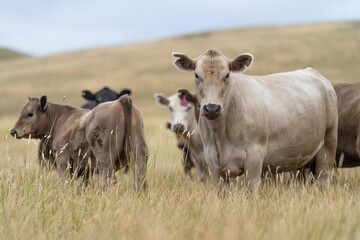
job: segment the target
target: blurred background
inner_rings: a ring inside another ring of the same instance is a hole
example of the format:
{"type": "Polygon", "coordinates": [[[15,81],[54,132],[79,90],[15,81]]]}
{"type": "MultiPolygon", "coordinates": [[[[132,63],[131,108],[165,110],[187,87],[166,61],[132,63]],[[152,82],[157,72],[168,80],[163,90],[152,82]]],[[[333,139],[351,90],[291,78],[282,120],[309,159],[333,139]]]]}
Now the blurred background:
{"type": "MultiPolygon", "coordinates": [[[[192,74],[179,72],[172,65],[172,52],[182,52],[191,57],[196,57],[209,49],[217,49],[230,58],[235,58],[239,53],[248,52],[254,54],[255,60],[248,74],[267,74],[280,71],[289,71],[310,66],[317,69],[332,82],[355,82],[360,80],[360,1],[354,0],[337,1],[333,0],[270,1],[264,0],[243,1],[235,0],[160,1],[156,0],[146,2],[135,0],[131,1],[67,0],[58,1],[52,0],[0,1],[0,141],[9,138],[8,133],[15,123],[21,108],[27,101],[27,96],[38,97],[45,94],[51,102],[80,106],[86,102],[81,95],[82,90],[87,89],[95,92],[106,85],[119,92],[122,88],[131,88],[134,102],[143,113],[148,140],[152,152],[156,152],[163,139],[170,139],[169,145],[176,149],[175,138],[165,129],[165,123],[170,117],[166,109],[154,105],[153,94],[159,92],[169,95],[173,94],[177,88],[186,88],[194,92],[192,74]]],[[[5,142],[11,147],[1,148],[0,153],[15,151],[22,142],[12,139],[5,142]]]]}

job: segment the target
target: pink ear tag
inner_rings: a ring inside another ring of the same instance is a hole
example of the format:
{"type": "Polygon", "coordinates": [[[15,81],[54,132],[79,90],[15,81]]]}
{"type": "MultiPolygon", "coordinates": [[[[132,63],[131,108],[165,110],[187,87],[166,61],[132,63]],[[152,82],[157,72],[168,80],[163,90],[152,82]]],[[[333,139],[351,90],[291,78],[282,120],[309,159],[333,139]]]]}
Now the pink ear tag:
{"type": "Polygon", "coordinates": [[[189,102],[184,95],[182,99],[181,97],[180,104],[181,106],[186,107],[188,106],[189,102]]]}

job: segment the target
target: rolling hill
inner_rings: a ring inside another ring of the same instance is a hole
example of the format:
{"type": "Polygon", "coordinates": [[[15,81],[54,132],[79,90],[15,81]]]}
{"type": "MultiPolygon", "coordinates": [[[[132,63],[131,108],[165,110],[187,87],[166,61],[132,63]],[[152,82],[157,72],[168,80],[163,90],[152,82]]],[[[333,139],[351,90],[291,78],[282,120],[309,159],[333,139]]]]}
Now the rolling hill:
{"type": "Polygon", "coordinates": [[[27,54],[21,53],[17,51],[5,48],[1,48],[0,46],[0,62],[2,61],[13,60],[21,58],[30,57],[27,54]]]}
{"type": "MultiPolygon", "coordinates": [[[[192,57],[196,57],[208,49],[217,49],[230,58],[235,58],[239,53],[250,52],[255,56],[255,62],[248,71],[249,74],[266,74],[281,71],[289,71],[310,66],[317,69],[324,75],[333,82],[352,82],[359,81],[360,71],[360,22],[348,22],[346,23],[335,23],[273,27],[264,27],[226,30],[187,35],[146,43],[80,51],[41,58],[26,58],[15,61],[0,62],[0,117],[17,115],[20,108],[27,100],[27,96],[35,96],[48,95],[50,101],[61,102],[78,106],[85,102],[81,97],[81,90],[85,89],[96,90],[105,85],[115,89],[121,89],[126,86],[132,89],[135,104],[139,106],[146,118],[157,118],[159,110],[153,103],[153,94],[157,92],[172,93],[178,88],[183,87],[193,90],[193,78],[192,74],[179,72],[172,65],[173,60],[171,53],[175,51],[185,53],[192,57]]],[[[160,112],[160,117],[168,114],[160,112]]]]}

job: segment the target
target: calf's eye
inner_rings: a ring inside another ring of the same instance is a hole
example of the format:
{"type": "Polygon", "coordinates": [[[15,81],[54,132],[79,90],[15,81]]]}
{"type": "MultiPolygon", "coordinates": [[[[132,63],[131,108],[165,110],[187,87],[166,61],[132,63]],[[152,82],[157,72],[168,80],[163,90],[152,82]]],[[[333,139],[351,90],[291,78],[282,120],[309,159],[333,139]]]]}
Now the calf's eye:
{"type": "Polygon", "coordinates": [[[27,118],[29,118],[33,117],[33,113],[32,112],[28,112],[30,113],[27,113],[27,118]]]}

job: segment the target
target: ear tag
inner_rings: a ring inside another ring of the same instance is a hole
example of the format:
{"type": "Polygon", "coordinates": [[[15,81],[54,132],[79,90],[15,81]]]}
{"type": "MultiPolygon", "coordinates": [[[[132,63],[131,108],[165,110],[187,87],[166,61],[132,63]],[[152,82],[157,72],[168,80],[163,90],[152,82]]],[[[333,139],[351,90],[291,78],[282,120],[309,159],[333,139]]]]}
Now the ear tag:
{"type": "Polygon", "coordinates": [[[180,105],[184,107],[187,107],[189,103],[189,101],[185,98],[187,97],[183,96],[180,101],[180,105]]]}

